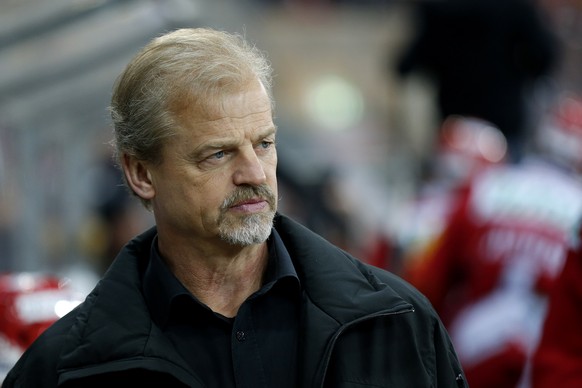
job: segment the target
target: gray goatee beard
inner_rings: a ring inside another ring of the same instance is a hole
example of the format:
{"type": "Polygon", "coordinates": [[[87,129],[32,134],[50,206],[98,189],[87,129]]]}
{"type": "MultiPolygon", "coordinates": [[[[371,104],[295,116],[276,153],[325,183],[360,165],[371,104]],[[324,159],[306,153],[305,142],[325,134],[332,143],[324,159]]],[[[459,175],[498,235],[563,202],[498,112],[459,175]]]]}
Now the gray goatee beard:
{"type": "Polygon", "coordinates": [[[268,185],[261,185],[259,186],[242,186],[238,188],[223,202],[218,222],[219,228],[219,235],[222,240],[233,245],[248,246],[265,242],[270,235],[276,210],[276,199],[274,194],[268,185]],[[264,212],[247,215],[234,215],[228,212],[229,208],[236,204],[254,198],[260,198],[265,200],[269,206],[269,210],[264,212]]]}

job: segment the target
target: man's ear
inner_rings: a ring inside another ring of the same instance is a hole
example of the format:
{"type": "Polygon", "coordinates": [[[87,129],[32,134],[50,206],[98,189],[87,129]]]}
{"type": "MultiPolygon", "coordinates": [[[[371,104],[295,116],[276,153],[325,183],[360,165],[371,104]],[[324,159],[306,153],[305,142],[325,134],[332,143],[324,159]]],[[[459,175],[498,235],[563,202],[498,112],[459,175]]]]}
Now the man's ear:
{"type": "Polygon", "coordinates": [[[155,195],[155,191],[149,170],[144,162],[139,160],[133,156],[127,154],[123,154],[122,159],[122,167],[128,184],[133,192],[141,198],[145,200],[151,200],[155,195]]]}

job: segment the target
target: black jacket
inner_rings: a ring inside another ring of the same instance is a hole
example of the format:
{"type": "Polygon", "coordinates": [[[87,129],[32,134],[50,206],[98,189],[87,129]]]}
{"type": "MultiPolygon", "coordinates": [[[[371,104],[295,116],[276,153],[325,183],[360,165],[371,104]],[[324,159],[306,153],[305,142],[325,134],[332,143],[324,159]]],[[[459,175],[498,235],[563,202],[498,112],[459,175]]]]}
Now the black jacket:
{"type": "MultiPolygon", "coordinates": [[[[299,351],[300,381],[302,387],[464,387],[464,376],[449,338],[434,311],[425,298],[404,281],[385,271],[364,264],[288,218],[277,215],[275,226],[292,258],[305,291],[302,309],[302,330],[299,351]]],[[[147,264],[152,240],[157,231],[153,228],[129,243],[120,253],[104,277],[81,305],[50,328],[30,347],[6,378],[3,387],[64,387],[121,386],[125,383],[135,386],[179,386],[204,387],[200,379],[190,373],[183,360],[152,321],[141,291],[141,276],[147,264]]]]}

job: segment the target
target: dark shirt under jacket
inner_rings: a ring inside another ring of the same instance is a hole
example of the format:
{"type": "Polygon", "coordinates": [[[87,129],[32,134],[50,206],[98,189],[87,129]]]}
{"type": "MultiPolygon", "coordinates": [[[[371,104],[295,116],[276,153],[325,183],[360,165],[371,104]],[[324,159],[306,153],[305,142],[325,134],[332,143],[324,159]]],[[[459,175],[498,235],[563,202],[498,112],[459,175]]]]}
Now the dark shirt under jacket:
{"type": "Polygon", "coordinates": [[[299,312],[301,293],[300,282],[290,257],[277,232],[273,230],[268,240],[269,258],[263,286],[242,304],[235,318],[228,318],[214,312],[194,297],[171,272],[159,254],[157,247],[157,238],[153,241],[150,261],[144,275],[144,295],[155,323],[164,331],[168,338],[191,367],[193,373],[200,377],[208,387],[294,387],[297,374],[297,352],[299,312]]]}

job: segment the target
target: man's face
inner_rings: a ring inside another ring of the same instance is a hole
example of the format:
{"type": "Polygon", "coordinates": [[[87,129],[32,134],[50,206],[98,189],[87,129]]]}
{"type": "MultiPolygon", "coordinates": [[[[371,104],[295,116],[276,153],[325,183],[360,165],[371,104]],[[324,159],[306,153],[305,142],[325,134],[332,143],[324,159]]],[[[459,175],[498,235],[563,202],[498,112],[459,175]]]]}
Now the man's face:
{"type": "Polygon", "coordinates": [[[199,244],[213,244],[220,241],[243,246],[264,242],[269,235],[277,205],[277,188],[276,175],[277,155],[275,147],[275,126],[272,120],[271,103],[265,90],[258,81],[242,92],[228,95],[205,109],[188,107],[176,113],[180,125],[176,134],[162,148],[162,164],[148,167],[155,194],[151,201],[159,233],[180,238],[193,239],[199,244]]]}

